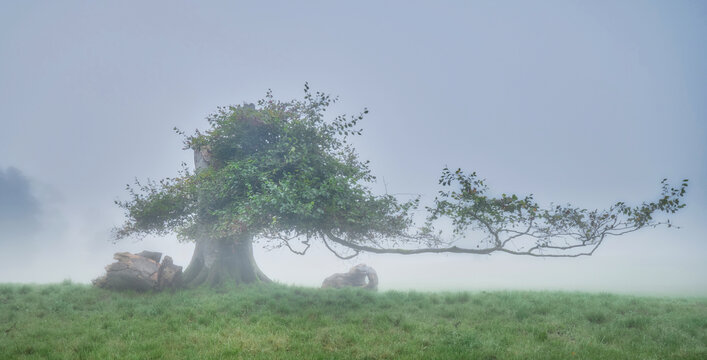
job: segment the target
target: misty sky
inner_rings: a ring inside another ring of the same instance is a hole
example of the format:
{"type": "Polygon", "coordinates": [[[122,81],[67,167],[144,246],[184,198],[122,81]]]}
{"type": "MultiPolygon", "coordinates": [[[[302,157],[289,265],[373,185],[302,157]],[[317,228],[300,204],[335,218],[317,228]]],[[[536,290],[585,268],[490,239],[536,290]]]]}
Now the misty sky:
{"type": "Polygon", "coordinates": [[[256,249],[256,258],[266,274],[282,283],[318,286],[325,277],[364,261],[379,272],[381,289],[561,289],[662,294],[707,294],[707,41],[707,5],[699,1],[566,1],[348,2],[342,5],[331,2],[197,2],[1,1],[0,6],[0,282],[56,282],[67,278],[84,283],[100,275],[116,251],[156,250],[174,256],[176,264],[187,265],[194,245],[180,244],[172,237],[110,243],[110,230],[124,220],[114,201],[126,198],[125,185],[136,179],[175,176],[181,162],[193,163],[192,153],[182,150],[182,139],[171,130],[175,126],[187,131],[206,127],[205,117],[219,106],[257,101],[270,88],[279,99],[301,98],[303,85],[341,96],[332,113],[354,114],[366,107],[371,111],[363,123],[364,135],[354,141],[362,158],[370,160],[378,193],[419,194],[429,203],[438,190],[437,179],[445,165],[479,173],[496,193],[533,194],[541,204],[570,202],[588,208],[605,207],[620,200],[635,204],[658,197],[660,179],[690,179],[687,208],[672,219],[681,229],[658,228],[608,240],[593,257],[576,259],[544,259],[494,255],[363,256],[343,262],[319,247],[304,258],[284,251],[256,249]]]}

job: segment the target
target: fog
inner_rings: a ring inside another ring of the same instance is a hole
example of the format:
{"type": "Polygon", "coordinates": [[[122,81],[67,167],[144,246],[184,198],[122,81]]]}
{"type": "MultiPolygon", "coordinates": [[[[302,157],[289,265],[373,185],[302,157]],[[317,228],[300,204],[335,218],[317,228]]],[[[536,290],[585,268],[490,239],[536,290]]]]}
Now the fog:
{"type": "Polygon", "coordinates": [[[124,186],[136,179],[174,177],[181,162],[194,162],[173,127],[189,131],[206,128],[205,117],[219,106],[257,101],[270,88],[282,100],[301,97],[304,84],[341,97],[330,115],[357,113],[365,107],[371,110],[355,143],[361,158],[370,160],[377,193],[421,194],[423,203],[432,201],[438,189],[437,180],[444,166],[472,171],[487,179],[493,193],[533,194],[540,203],[570,203],[587,208],[604,208],[620,200],[634,205],[658,197],[660,179],[690,179],[686,208],[671,218],[681,229],[653,228],[607,240],[591,258],[555,259],[494,255],[363,255],[344,262],[317,245],[305,256],[257,247],[255,256],[262,270],[276,282],[317,287],[326,276],[363,262],[378,270],[381,290],[454,290],[533,289],[595,291],[668,295],[707,295],[707,192],[707,42],[707,6],[699,2],[575,2],[571,1],[517,2],[352,2],[348,4],[271,2],[235,5],[231,2],[63,2],[0,2],[0,282],[57,282],[66,279],[86,283],[102,274],[115,251],[156,250],[172,256],[179,265],[187,266],[194,244],[179,243],[174,236],[111,243],[110,230],[125,218],[113,201],[128,198],[124,186]]]}

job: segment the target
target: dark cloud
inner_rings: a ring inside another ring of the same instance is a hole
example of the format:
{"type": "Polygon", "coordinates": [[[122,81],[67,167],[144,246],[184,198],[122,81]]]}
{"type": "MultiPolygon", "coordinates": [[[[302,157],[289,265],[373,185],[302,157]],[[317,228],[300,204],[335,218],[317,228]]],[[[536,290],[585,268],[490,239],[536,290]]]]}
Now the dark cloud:
{"type": "Polygon", "coordinates": [[[39,201],[32,192],[31,181],[17,169],[13,167],[4,169],[0,168],[0,241],[15,238],[26,238],[34,234],[39,228],[39,219],[41,212],[41,206],[39,201]]]}

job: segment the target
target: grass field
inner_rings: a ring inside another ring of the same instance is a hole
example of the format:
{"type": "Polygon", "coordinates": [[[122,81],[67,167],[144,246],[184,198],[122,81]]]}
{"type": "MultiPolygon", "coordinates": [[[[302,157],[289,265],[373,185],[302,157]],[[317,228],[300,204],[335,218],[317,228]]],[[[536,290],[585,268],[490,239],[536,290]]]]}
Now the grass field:
{"type": "Polygon", "coordinates": [[[348,290],[325,290],[279,286],[251,286],[213,290],[201,289],[162,293],[111,292],[66,282],[53,285],[0,285],[0,359],[355,359],[707,359],[707,299],[656,298],[595,294],[550,292],[496,292],[462,293],[371,292],[348,290]]]}

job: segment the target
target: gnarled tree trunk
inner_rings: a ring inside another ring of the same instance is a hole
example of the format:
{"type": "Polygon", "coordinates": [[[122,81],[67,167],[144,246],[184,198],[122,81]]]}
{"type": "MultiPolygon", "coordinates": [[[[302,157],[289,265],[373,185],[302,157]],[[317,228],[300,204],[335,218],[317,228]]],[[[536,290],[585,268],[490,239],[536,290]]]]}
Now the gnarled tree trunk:
{"type": "MultiPolygon", "coordinates": [[[[220,239],[213,239],[206,235],[202,238],[197,240],[195,250],[190,263],[182,277],[183,284],[188,287],[194,287],[204,284],[213,286],[229,282],[238,284],[242,283],[271,282],[269,278],[259,269],[254,259],[252,246],[253,236],[248,233],[230,238],[220,239]]],[[[212,165],[210,149],[206,147],[194,149],[194,160],[197,173],[212,165]]]]}
{"type": "Polygon", "coordinates": [[[356,287],[377,291],[378,283],[378,279],[377,272],[371,267],[364,264],[359,264],[351,268],[348,273],[337,273],[328,277],[323,281],[322,288],[335,288],[356,287]]]}
{"type": "Polygon", "coordinates": [[[228,282],[239,284],[243,283],[272,282],[258,267],[253,256],[252,236],[244,235],[238,238],[226,239],[202,239],[197,241],[193,257],[182,278],[183,284],[188,287],[195,287],[203,284],[214,286],[228,282]]]}

